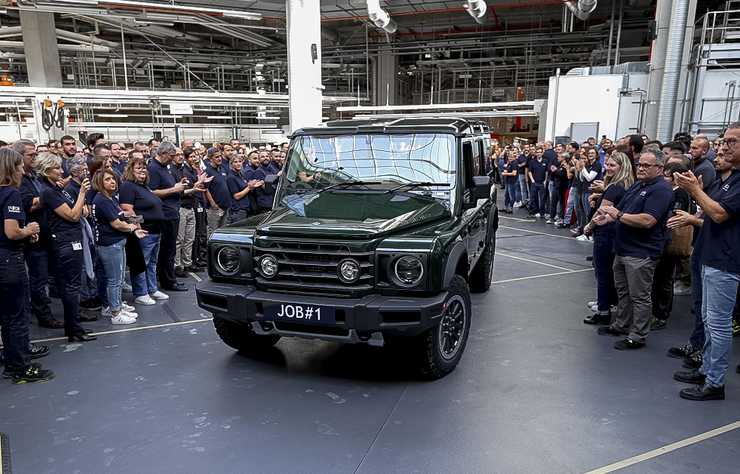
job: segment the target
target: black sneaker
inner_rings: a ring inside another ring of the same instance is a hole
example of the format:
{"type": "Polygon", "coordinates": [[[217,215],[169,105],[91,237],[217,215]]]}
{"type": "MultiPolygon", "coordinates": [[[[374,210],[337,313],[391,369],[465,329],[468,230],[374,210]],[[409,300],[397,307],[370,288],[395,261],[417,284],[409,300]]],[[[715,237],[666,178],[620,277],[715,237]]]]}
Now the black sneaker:
{"type": "Polygon", "coordinates": [[[49,381],[55,377],[54,373],[51,370],[43,369],[37,364],[33,364],[23,370],[11,372],[11,378],[14,384],[20,384],[49,381]]]}
{"type": "Polygon", "coordinates": [[[618,350],[630,350],[639,349],[645,347],[646,343],[645,342],[635,341],[627,337],[626,339],[618,341],[614,344],[614,348],[618,350]]]}
{"type": "Polygon", "coordinates": [[[609,325],[611,322],[611,316],[608,314],[603,314],[595,313],[584,318],[583,321],[585,324],[594,325],[609,325]]]}
{"type": "Polygon", "coordinates": [[[701,367],[703,363],[703,357],[701,351],[697,351],[684,359],[683,367],[690,369],[697,369],[701,367]]]}
{"type": "Polygon", "coordinates": [[[31,359],[38,359],[46,356],[49,354],[49,350],[48,346],[42,345],[30,344],[29,351],[31,359]]]}
{"type": "Polygon", "coordinates": [[[81,301],[79,305],[81,309],[91,311],[99,311],[102,307],[102,305],[100,301],[95,299],[91,299],[89,300],[81,301]]]}
{"type": "Polygon", "coordinates": [[[56,319],[51,318],[51,319],[38,320],[38,326],[43,328],[54,329],[64,329],[64,323],[56,319]]]}
{"type": "Polygon", "coordinates": [[[676,346],[669,348],[668,353],[667,351],[667,356],[674,358],[685,358],[689,356],[695,352],[695,351],[691,344],[686,344],[682,346],[676,346]]]}
{"type": "Polygon", "coordinates": [[[665,320],[654,318],[651,324],[651,330],[661,330],[666,328],[667,326],[667,321],[665,320]]]}
{"type": "Polygon", "coordinates": [[[702,374],[696,370],[690,371],[678,371],[673,374],[673,379],[680,382],[691,384],[701,385],[705,384],[706,376],[702,374]]]}
{"type": "Polygon", "coordinates": [[[607,327],[602,327],[598,328],[597,333],[598,335],[602,335],[617,336],[617,337],[626,335],[625,334],[625,333],[620,331],[616,329],[611,326],[605,326],[607,327]]]}
{"type": "Polygon", "coordinates": [[[79,318],[81,322],[89,322],[96,321],[99,319],[98,312],[96,312],[100,310],[89,310],[82,312],[81,310],[79,318]]]}
{"type": "Polygon", "coordinates": [[[175,273],[176,277],[181,278],[185,278],[189,276],[186,272],[182,267],[176,267],[175,269],[175,273]]]}
{"type": "Polygon", "coordinates": [[[706,385],[692,387],[681,390],[679,396],[684,399],[697,401],[720,400],[724,400],[725,398],[724,386],[714,387],[704,384],[706,385]]]}

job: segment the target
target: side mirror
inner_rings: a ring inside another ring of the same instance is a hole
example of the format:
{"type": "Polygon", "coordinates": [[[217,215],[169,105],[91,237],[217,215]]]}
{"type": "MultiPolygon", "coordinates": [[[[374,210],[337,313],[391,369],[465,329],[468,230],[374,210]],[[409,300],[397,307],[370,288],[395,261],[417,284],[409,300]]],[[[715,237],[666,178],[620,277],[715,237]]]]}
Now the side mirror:
{"type": "Polygon", "coordinates": [[[491,196],[491,178],[488,176],[473,176],[473,197],[475,200],[482,199],[489,199],[491,196]]]}

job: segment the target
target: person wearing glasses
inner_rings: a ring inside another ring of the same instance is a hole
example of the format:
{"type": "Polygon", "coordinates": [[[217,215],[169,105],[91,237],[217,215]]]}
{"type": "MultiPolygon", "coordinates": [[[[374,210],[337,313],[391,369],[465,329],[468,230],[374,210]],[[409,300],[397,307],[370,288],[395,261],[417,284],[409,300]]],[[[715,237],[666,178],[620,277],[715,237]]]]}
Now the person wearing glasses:
{"type": "Polygon", "coordinates": [[[148,169],[149,177],[148,186],[152,193],[161,199],[164,219],[160,224],[160,244],[157,262],[157,269],[160,286],[167,291],[187,291],[187,286],[177,281],[175,270],[175,259],[180,215],[181,197],[188,184],[188,180],[184,176],[178,183],[170,170],[171,164],[176,154],[176,147],[170,142],[163,142],[156,148],[156,156],[150,161],[148,169]]]}
{"type": "MultiPolygon", "coordinates": [[[[699,401],[725,399],[724,387],[732,341],[732,320],[740,278],[740,144],[740,123],[735,123],[726,130],[723,144],[716,158],[717,178],[706,192],[702,189],[702,182],[691,172],[675,175],[676,183],[689,193],[703,213],[703,220],[694,250],[701,266],[702,301],[701,310],[705,339],[701,366],[698,370],[674,373],[674,380],[696,385],[680,391],[680,398],[699,401]]],[[[689,225],[694,219],[687,219],[689,225]]]]}
{"type": "Polygon", "coordinates": [[[666,223],[672,210],[673,194],[671,187],[665,180],[663,170],[665,159],[663,153],[655,148],[641,153],[637,161],[637,182],[629,188],[617,206],[601,206],[592,221],[597,225],[604,225],[615,222],[615,258],[613,268],[618,299],[617,314],[609,326],[599,328],[598,334],[625,337],[614,344],[615,349],[622,350],[638,349],[644,347],[649,333],[652,315],[651,291],[657,261],[663,250],[667,236],[666,223]]]}

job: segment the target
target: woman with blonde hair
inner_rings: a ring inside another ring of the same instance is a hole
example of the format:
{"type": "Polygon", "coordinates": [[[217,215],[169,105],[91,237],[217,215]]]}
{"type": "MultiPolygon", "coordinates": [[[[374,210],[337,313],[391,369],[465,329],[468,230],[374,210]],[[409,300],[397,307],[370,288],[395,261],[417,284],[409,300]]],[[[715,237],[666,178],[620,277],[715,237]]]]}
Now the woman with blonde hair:
{"type": "Polygon", "coordinates": [[[29,325],[26,302],[28,298],[28,280],[24,258],[23,247],[26,240],[37,241],[40,230],[39,224],[33,221],[25,226],[25,218],[19,186],[23,175],[23,156],[9,148],[2,148],[0,152],[0,215],[2,219],[3,228],[0,234],[0,327],[4,348],[3,358],[5,367],[4,376],[12,379],[16,384],[51,380],[55,374],[51,371],[42,369],[40,365],[30,363],[29,325]]]}
{"type": "Polygon", "coordinates": [[[43,153],[37,156],[34,167],[41,178],[42,187],[41,200],[46,214],[49,229],[50,255],[59,293],[64,309],[65,334],[70,342],[83,342],[95,340],[95,336],[88,334],[80,324],[80,289],[84,255],[82,229],[81,221],[87,192],[90,188],[89,180],[85,179],[81,182],[79,195],[75,199],[62,188],[63,175],[61,158],[50,153],[43,153]]]}
{"type": "MultiPolygon", "coordinates": [[[[614,247],[614,242],[616,230],[616,223],[598,226],[591,220],[584,228],[584,235],[593,235],[593,262],[597,283],[597,301],[587,303],[593,313],[584,319],[585,324],[609,324],[611,320],[610,308],[617,303],[617,297],[612,266],[615,258],[614,247]]],[[[628,188],[634,184],[634,176],[630,159],[625,153],[615,152],[605,161],[606,173],[604,181],[595,181],[590,189],[593,194],[590,202],[597,209],[603,206],[617,206],[628,188]]]]}

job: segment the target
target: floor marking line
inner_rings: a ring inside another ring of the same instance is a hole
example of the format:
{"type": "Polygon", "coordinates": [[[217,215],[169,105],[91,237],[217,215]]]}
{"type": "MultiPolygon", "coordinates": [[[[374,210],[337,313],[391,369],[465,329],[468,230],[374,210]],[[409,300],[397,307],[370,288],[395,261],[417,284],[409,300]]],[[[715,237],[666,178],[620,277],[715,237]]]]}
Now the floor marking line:
{"type": "MultiPolygon", "coordinates": [[[[202,318],[202,319],[182,321],[178,322],[167,323],[145,326],[121,329],[96,332],[90,333],[97,336],[140,331],[151,329],[165,328],[190,324],[206,322],[212,321],[213,318],[202,318]]],[[[53,342],[67,340],[67,337],[56,337],[52,338],[47,338],[30,341],[34,343],[53,342]]]]}
{"type": "Polygon", "coordinates": [[[740,420],[726,425],[673,443],[639,455],[587,472],[586,474],[607,474],[633,465],[677,450],[709,439],[740,428],[740,420]]]}
{"type": "Polygon", "coordinates": [[[511,220],[519,222],[537,222],[533,219],[527,219],[511,217],[499,215],[499,218],[511,220]]]}
{"type": "Polygon", "coordinates": [[[569,271],[574,269],[542,262],[526,258],[511,255],[502,253],[496,250],[495,254],[498,255],[509,258],[523,261],[536,264],[545,266],[561,270],[569,271]]]}
{"type": "Polygon", "coordinates": [[[521,281],[533,279],[543,278],[555,276],[566,275],[585,272],[594,270],[590,268],[585,268],[587,269],[582,269],[551,273],[547,274],[537,275],[525,277],[514,278],[502,280],[494,281],[491,283],[496,284],[521,281]]]}
{"type": "Polygon", "coordinates": [[[380,426],[371,443],[364,454],[354,471],[354,474],[356,474],[359,470],[365,461],[368,455],[375,445],[382,432],[383,432],[391,418],[397,410],[400,403],[405,396],[410,385],[406,384],[401,394],[400,394],[393,407],[389,412],[381,426],[380,426]]]}
{"type": "Polygon", "coordinates": [[[196,274],[193,272],[189,272],[189,275],[193,278],[198,282],[202,282],[203,281],[201,277],[200,277],[196,274]]]}
{"type": "Polygon", "coordinates": [[[513,227],[501,225],[499,225],[499,228],[514,230],[525,232],[537,235],[541,235],[559,238],[566,239],[572,241],[577,241],[572,237],[560,235],[541,232],[525,229],[513,227]]]}

